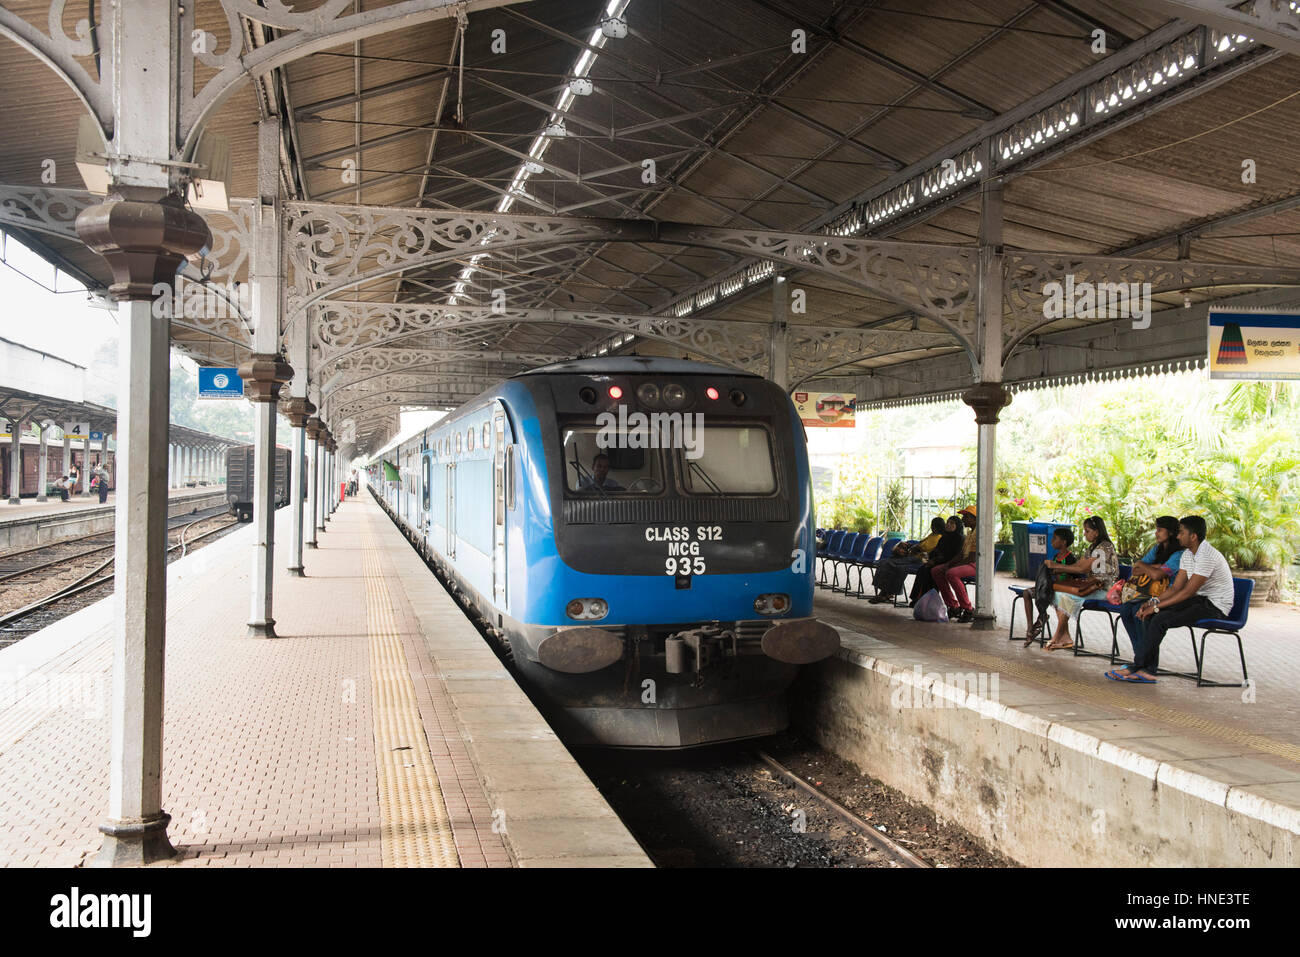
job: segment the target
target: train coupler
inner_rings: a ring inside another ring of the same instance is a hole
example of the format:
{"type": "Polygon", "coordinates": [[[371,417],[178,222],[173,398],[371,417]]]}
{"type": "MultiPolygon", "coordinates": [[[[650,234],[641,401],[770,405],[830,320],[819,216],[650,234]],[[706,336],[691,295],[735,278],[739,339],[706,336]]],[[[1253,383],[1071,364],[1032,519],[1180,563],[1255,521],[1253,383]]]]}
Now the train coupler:
{"type": "Polygon", "coordinates": [[[713,624],[679,632],[665,639],[665,667],[668,674],[681,674],[689,670],[698,674],[729,656],[734,658],[738,653],[738,639],[735,631],[713,624]]]}

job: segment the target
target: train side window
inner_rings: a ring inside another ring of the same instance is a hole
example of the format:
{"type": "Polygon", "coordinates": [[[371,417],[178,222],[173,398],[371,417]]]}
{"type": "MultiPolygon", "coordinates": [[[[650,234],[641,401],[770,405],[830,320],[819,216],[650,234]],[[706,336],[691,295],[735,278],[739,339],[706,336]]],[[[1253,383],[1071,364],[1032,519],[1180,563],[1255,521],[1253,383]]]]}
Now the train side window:
{"type": "Polygon", "coordinates": [[[422,507],[425,512],[429,511],[431,507],[431,485],[432,463],[432,456],[424,456],[423,461],[422,488],[422,507]]]}
{"type": "Polygon", "coordinates": [[[486,422],[482,425],[481,436],[481,443],[483,448],[489,448],[490,444],[490,424],[486,422]]]}
{"type": "Polygon", "coordinates": [[[470,452],[474,451],[475,447],[475,430],[471,427],[466,430],[466,449],[470,452]]]}
{"type": "Polygon", "coordinates": [[[463,443],[463,437],[461,433],[457,432],[455,438],[455,450],[457,454],[462,453],[463,443]]]}

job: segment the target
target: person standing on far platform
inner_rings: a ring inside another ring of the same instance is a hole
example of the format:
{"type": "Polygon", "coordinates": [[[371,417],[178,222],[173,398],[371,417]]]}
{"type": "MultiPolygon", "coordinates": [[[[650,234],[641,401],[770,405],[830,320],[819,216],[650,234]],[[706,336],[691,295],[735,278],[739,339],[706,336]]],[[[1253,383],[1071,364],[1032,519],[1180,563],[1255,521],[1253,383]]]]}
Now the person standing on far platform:
{"type": "Polygon", "coordinates": [[[93,472],[96,482],[96,487],[98,494],[98,499],[100,504],[106,504],[108,493],[108,469],[101,463],[94,468],[93,472]]]}

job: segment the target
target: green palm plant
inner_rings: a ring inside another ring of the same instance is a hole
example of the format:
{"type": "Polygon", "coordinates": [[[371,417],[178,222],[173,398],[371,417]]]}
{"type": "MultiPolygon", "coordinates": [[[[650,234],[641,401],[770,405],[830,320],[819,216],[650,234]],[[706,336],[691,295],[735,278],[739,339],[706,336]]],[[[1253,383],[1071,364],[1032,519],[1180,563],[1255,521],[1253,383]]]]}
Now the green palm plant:
{"type": "Polygon", "coordinates": [[[1234,568],[1245,570],[1270,570],[1288,564],[1300,544],[1300,507],[1297,503],[1296,473],[1300,468],[1300,455],[1288,433],[1278,430],[1262,431],[1239,450],[1224,450],[1214,454],[1191,474],[1189,486],[1196,496],[1195,508],[1207,519],[1209,539],[1234,568]]]}

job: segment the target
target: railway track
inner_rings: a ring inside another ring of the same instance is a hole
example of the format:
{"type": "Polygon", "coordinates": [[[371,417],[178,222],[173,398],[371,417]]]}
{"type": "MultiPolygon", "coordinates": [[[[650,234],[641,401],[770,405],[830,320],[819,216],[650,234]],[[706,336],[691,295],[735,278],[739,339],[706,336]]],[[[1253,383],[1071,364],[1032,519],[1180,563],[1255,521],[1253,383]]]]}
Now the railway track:
{"type": "Polygon", "coordinates": [[[807,782],[761,749],[756,749],[754,753],[756,757],[773,770],[776,775],[806,796],[811,798],[833,815],[855,830],[858,835],[902,867],[927,869],[932,866],[845,807],[827,794],[807,782]]]}
{"type": "MultiPolygon", "coordinates": [[[[89,548],[82,547],[89,542],[106,536],[96,536],[73,543],[61,543],[24,549],[0,557],[0,582],[35,576],[34,586],[44,578],[57,577],[69,566],[107,552],[107,557],[86,571],[76,568],[77,579],[59,585],[55,590],[0,616],[0,647],[13,643],[100,598],[113,581],[113,543],[111,533],[107,533],[108,543],[89,548]],[[57,547],[75,544],[76,550],[57,547]],[[60,553],[50,558],[50,549],[60,553]]],[[[182,557],[199,542],[237,527],[239,521],[229,521],[195,534],[194,527],[220,517],[229,510],[221,506],[169,519],[169,538],[174,537],[168,547],[168,562],[182,557]]]]}
{"type": "Polygon", "coordinates": [[[756,742],[742,742],[674,752],[575,748],[574,757],[658,868],[857,868],[906,869],[1016,866],[1014,862],[988,848],[959,826],[942,821],[942,815],[871,778],[857,767],[790,731],[756,742]]]}

